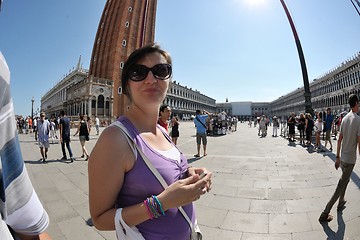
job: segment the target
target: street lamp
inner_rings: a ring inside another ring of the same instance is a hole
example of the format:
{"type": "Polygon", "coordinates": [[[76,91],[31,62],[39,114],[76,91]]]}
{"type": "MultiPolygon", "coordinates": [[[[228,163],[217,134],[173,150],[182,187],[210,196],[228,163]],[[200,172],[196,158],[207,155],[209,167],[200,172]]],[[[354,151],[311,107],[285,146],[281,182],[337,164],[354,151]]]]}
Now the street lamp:
{"type": "Polygon", "coordinates": [[[281,3],[287,16],[294,37],[298,52],[300,62],[302,71],[303,81],[304,87],[305,107],[305,113],[310,113],[313,117],[314,113],[314,112],[312,108],[311,98],[311,94],[310,90],[308,77],[306,65],[304,56],[300,41],[294,24],[292,20],[291,16],[284,1],[285,0],[280,0],[281,3]]]}
{"type": "Polygon", "coordinates": [[[34,100],[35,102],[34,97],[32,97],[31,102],[32,102],[31,113],[31,117],[33,120],[33,114],[34,116],[33,112],[34,114],[33,110],[34,100]]]}

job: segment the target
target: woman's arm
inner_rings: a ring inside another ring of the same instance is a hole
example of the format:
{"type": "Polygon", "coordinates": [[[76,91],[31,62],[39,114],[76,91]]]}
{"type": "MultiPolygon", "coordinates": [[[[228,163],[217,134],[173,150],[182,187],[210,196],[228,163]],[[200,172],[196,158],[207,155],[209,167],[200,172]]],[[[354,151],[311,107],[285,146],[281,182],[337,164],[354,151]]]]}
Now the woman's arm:
{"type": "Polygon", "coordinates": [[[75,137],[76,135],[80,130],[81,122],[81,121],[80,121],[78,125],[77,130],[74,135],[75,137]]]}
{"type": "Polygon", "coordinates": [[[132,168],[135,161],[135,157],[127,142],[124,135],[115,127],[107,127],[98,140],[91,154],[88,165],[89,181],[89,204],[91,217],[96,228],[100,230],[115,230],[114,219],[116,210],[115,207],[115,202],[123,184],[124,177],[125,173],[132,168]]]}
{"type": "MultiPolygon", "coordinates": [[[[96,228],[100,230],[115,230],[114,220],[116,211],[115,203],[124,181],[125,173],[132,169],[135,162],[135,156],[122,132],[115,127],[107,127],[104,131],[97,142],[91,154],[88,167],[89,177],[89,196],[90,214],[96,228]]],[[[137,204],[124,208],[123,209],[122,216],[127,225],[131,227],[150,219],[147,208],[142,201],[137,204]]]]}

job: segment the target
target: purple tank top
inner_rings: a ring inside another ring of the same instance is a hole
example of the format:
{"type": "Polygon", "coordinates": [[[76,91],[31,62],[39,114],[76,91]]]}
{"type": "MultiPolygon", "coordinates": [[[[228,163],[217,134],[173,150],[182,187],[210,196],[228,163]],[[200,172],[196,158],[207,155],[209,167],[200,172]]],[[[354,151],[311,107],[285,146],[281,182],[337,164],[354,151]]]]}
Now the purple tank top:
{"type": "MultiPolygon", "coordinates": [[[[152,195],[157,195],[164,190],[162,186],[145,163],[140,154],[137,154],[137,158],[133,168],[125,174],[124,182],[117,199],[116,208],[122,208],[143,202],[148,197],[152,195]]],[[[188,166],[187,159],[181,151],[180,163],[173,159],[170,159],[160,154],[149,145],[145,141],[134,126],[125,116],[121,116],[117,121],[121,122],[127,129],[130,135],[143,152],[148,158],[159,172],[167,183],[169,185],[180,179],[186,178],[186,175],[188,166]]],[[[189,224],[177,208],[173,208],[166,211],[165,215],[152,220],[148,220],[136,226],[142,234],[145,239],[150,240],[170,239],[177,240],[188,240],[191,232],[189,224]]],[[[182,207],[194,224],[195,219],[195,210],[192,203],[182,207]]],[[[171,141],[168,135],[159,127],[171,144],[176,147],[171,141]]]]}

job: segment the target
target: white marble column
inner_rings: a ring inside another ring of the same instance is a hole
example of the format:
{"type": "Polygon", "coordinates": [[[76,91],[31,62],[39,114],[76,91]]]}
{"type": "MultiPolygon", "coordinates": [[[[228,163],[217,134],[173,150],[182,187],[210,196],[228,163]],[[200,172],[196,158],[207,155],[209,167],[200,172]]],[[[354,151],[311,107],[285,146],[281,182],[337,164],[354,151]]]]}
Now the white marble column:
{"type": "Polygon", "coordinates": [[[91,106],[92,102],[90,97],[88,100],[88,114],[90,117],[92,113],[91,110],[91,106]]]}

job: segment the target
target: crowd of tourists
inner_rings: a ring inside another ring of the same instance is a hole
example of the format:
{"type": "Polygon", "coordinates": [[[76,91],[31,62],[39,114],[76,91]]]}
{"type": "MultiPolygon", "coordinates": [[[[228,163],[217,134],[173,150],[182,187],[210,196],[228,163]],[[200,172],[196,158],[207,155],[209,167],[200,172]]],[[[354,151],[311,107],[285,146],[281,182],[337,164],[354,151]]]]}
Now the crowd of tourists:
{"type": "Polygon", "coordinates": [[[249,120],[248,124],[251,128],[253,122],[254,122],[254,127],[258,127],[258,135],[261,137],[266,137],[269,126],[273,125],[273,132],[272,137],[277,137],[279,132],[281,137],[287,138],[289,142],[299,141],[300,144],[309,147],[314,147],[316,151],[323,152],[327,150],[332,151],[333,147],[331,137],[335,140],[337,139],[337,135],[343,118],[347,112],[343,112],[337,115],[332,112],[331,108],[327,108],[325,112],[320,111],[316,111],[313,117],[310,113],[301,113],[295,116],[295,113],[291,113],[288,117],[280,117],[274,116],[271,118],[265,115],[257,117],[254,121],[249,120]],[[321,139],[324,140],[324,147],[321,143],[321,139]],[[329,148],[327,148],[329,142],[329,148]]]}
{"type": "Polygon", "coordinates": [[[96,134],[99,135],[101,122],[96,115],[93,121],[89,116],[83,115],[79,115],[79,122],[75,123],[67,117],[65,111],[60,111],[60,113],[57,117],[53,114],[49,119],[44,112],[41,112],[39,116],[32,117],[28,116],[24,118],[21,116],[15,116],[17,131],[20,134],[32,134],[40,149],[41,159],[44,164],[47,160],[47,154],[51,144],[60,143],[63,155],[62,160],[68,160],[65,148],[66,147],[68,151],[70,161],[72,162],[76,159],[73,156],[72,150],[70,144],[71,140],[70,129],[76,127],[75,137],[79,133],[79,140],[82,150],[81,158],[85,158],[86,161],[90,156],[86,149],[85,145],[86,141],[89,141],[89,136],[93,125],[95,126],[96,134]]]}

